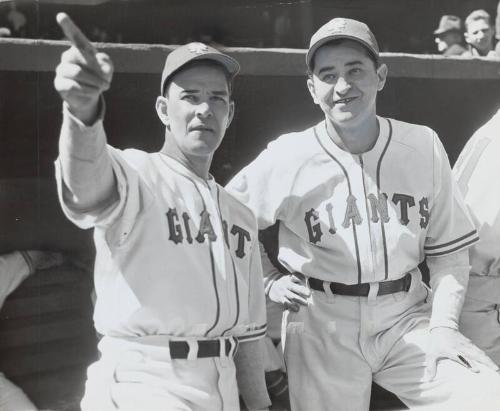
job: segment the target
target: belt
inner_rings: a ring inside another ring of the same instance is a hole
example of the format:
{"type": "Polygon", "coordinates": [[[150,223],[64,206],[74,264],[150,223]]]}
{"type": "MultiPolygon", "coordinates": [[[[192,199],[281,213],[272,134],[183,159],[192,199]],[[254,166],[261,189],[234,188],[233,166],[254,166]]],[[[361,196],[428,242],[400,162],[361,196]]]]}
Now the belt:
{"type": "MultiPolygon", "coordinates": [[[[364,283],[349,285],[341,283],[323,281],[315,278],[308,278],[309,286],[313,289],[319,291],[324,291],[324,283],[328,286],[333,294],[351,296],[357,296],[364,297],[368,296],[370,288],[370,283],[364,283]]],[[[399,279],[379,282],[379,286],[377,295],[387,295],[403,291],[407,292],[410,288],[411,284],[411,274],[408,272],[405,276],[399,279]]]]}
{"type": "MultiPolygon", "coordinates": [[[[221,357],[221,341],[224,345],[224,350],[225,356],[229,355],[233,346],[235,347],[233,354],[235,353],[238,344],[237,340],[228,338],[221,340],[217,339],[211,340],[199,340],[195,342],[198,346],[197,358],[221,357]]],[[[189,345],[187,341],[169,341],[170,357],[173,359],[187,359],[190,351],[189,345]]]]}

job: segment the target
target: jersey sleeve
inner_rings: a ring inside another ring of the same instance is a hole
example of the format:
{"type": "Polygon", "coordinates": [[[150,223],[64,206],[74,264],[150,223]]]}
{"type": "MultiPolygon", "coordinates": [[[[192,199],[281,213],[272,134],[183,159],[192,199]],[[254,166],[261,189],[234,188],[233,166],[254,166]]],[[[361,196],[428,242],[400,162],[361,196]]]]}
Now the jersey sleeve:
{"type": "Polygon", "coordinates": [[[26,260],[21,252],[16,252],[0,255],[0,307],[2,306],[4,301],[10,293],[16,289],[23,280],[27,278],[31,270],[26,260]]]}
{"type": "Polygon", "coordinates": [[[442,144],[436,134],[433,132],[433,200],[430,212],[429,228],[425,239],[424,250],[426,256],[431,257],[445,256],[469,247],[478,241],[478,234],[472,222],[462,196],[453,176],[447,155],[442,144]]]}
{"type": "Polygon", "coordinates": [[[266,306],[265,302],[264,285],[257,235],[255,231],[252,247],[250,259],[249,286],[248,308],[249,316],[249,325],[244,332],[237,336],[239,341],[243,342],[255,340],[262,338],[266,335],[267,329],[266,306]]]}
{"type": "Polygon", "coordinates": [[[284,214],[283,211],[286,207],[287,199],[294,176],[292,167],[286,171],[286,159],[287,153],[279,139],[270,143],[266,149],[252,162],[244,168],[229,182],[225,188],[229,192],[241,202],[251,209],[256,216],[259,229],[264,229],[274,224],[284,214]]]}
{"type": "Polygon", "coordinates": [[[142,180],[137,170],[129,164],[123,156],[123,152],[108,145],[106,149],[111,162],[118,193],[118,200],[104,207],[91,210],[74,210],[67,202],[63,191],[64,185],[61,175],[60,165],[56,162],[56,177],[58,188],[58,195],[63,211],[68,219],[81,228],[90,228],[94,227],[105,231],[107,241],[111,244],[123,244],[132,230],[139,214],[143,210],[151,203],[152,196],[149,189],[142,180]]]}

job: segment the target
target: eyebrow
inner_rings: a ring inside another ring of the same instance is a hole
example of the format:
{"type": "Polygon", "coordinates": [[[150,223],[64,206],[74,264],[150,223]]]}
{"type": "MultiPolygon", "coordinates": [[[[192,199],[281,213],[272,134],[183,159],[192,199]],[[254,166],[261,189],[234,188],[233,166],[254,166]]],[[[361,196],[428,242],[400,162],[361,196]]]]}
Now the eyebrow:
{"type": "MultiPolygon", "coordinates": [[[[326,71],[334,70],[335,68],[335,66],[327,66],[322,68],[321,68],[318,73],[319,74],[321,74],[326,71]]],[[[352,66],[360,64],[363,64],[363,62],[359,60],[355,60],[344,64],[346,65],[344,66],[352,66]]]]}

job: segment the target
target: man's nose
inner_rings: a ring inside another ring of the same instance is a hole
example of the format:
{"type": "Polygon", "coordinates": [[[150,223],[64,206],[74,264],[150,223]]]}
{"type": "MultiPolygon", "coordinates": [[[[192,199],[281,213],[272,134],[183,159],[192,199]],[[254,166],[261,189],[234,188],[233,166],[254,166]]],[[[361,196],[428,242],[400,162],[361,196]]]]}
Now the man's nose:
{"type": "Polygon", "coordinates": [[[208,103],[206,102],[200,102],[202,103],[198,104],[196,112],[196,115],[201,118],[208,118],[212,117],[213,114],[212,109],[208,103]]]}
{"type": "Polygon", "coordinates": [[[351,84],[345,79],[346,78],[342,76],[338,78],[338,79],[335,86],[335,91],[339,94],[344,94],[348,92],[351,87],[351,84]]]}

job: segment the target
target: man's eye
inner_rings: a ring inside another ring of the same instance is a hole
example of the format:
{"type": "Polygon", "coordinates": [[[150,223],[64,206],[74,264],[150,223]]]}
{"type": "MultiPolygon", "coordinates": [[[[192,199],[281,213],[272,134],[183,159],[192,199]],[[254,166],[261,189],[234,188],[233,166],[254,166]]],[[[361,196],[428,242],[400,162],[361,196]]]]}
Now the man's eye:
{"type": "Polygon", "coordinates": [[[182,100],[190,101],[191,102],[195,102],[196,100],[196,96],[192,95],[184,95],[182,98],[182,100]]]}
{"type": "Polygon", "coordinates": [[[350,71],[352,75],[357,75],[361,74],[362,70],[359,68],[352,68],[354,69],[350,69],[352,70],[350,71]]]}
{"type": "Polygon", "coordinates": [[[333,74],[325,74],[322,79],[323,81],[328,82],[334,81],[336,78],[337,77],[333,74]]]}

